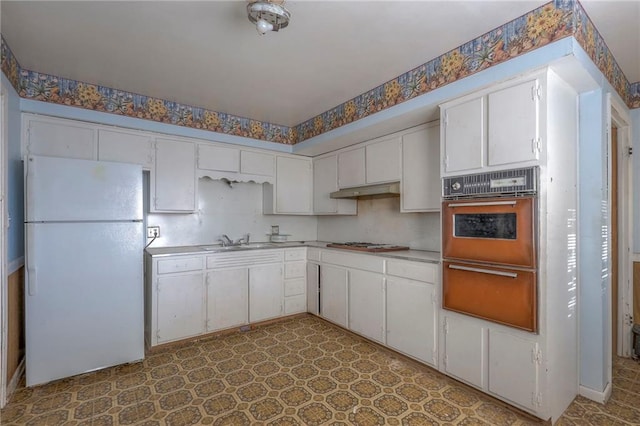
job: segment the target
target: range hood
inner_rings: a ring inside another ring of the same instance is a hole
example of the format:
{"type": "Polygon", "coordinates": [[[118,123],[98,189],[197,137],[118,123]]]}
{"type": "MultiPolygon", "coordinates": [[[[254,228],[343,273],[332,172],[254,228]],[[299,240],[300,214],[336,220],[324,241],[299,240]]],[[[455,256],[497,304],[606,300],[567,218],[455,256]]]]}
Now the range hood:
{"type": "Polygon", "coordinates": [[[400,195],[400,186],[399,182],[394,182],[392,183],[371,185],[367,186],[349,188],[345,188],[335,192],[330,193],[330,198],[335,199],[354,199],[366,197],[396,197],[400,195]]]}

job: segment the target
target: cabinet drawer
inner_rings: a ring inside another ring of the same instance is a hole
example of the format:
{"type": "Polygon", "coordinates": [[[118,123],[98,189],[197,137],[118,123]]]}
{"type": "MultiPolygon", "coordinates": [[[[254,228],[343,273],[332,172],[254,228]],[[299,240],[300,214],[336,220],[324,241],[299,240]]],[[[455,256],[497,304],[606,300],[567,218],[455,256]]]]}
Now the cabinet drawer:
{"type": "Polygon", "coordinates": [[[286,315],[298,313],[302,312],[306,312],[307,309],[306,304],[306,297],[303,295],[294,296],[285,298],[285,313],[286,315]]]}
{"type": "Polygon", "coordinates": [[[289,261],[304,260],[306,259],[306,248],[302,248],[290,249],[286,249],[285,252],[285,261],[289,261]]]}
{"type": "Polygon", "coordinates": [[[383,273],[384,265],[384,259],[376,256],[358,255],[349,253],[345,253],[345,251],[327,250],[322,253],[322,262],[364,270],[372,272],[383,273]]]}
{"type": "Polygon", "coordinates": [[[284,296],[291,296],[303,294],[305,293],[306,282],[305,282],[304,278],[301,279],[285,280],[284,285],[284,296]]]}
{"type": "Polygon", "coordinates": [[[162,259],[157,261],[157,268],[158,274],[176,273],[201,270],[203,267],[203,257],[182,257],[180,258],[162,259]]]}
{"type": "Polygon", "coordinates": [[[297,262],[285,263],[285,273],[284,275],[285,279],[294,278],[304,278],[305,274],[306,266],[306,262],[302,261],[303,262],[297,262]]]}
{"type": "Polygon", "coordinates": [[[391,260],[387,260],[387,268],[386,272],[387,274],[419,281],[422,281],[432,283],[436,283],[437,275],[437,265],[428,263],[391,260]]]}
{"type": "Polygon", "coordinates": [[[311,248],[307,249],[307,260],[309,260],[319,262],[320,260],[320,255],[321,251],[318,249],[314,248],[311,248]]]}

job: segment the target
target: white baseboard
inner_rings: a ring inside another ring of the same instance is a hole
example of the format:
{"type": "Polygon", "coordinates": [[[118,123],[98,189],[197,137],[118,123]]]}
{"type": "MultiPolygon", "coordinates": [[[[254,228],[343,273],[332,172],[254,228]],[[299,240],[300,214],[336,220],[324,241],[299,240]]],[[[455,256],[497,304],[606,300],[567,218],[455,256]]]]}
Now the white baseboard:
{"type": "Polygon", "coordinates": [[[8,383],[6,395],[7,395],[7,402],[15,391],[25,371],[25,357],[23,357],[14,374],[10,382],[8,383]]]}
{"type": "Polygon", "coordinates": [[[608,401],[611,395],[612,389],[611,381],[609,382],[603,391],[598,391],[582,386],[579,387],[579,394],[584,397],[593,401],[604,404],[608,401]]]}

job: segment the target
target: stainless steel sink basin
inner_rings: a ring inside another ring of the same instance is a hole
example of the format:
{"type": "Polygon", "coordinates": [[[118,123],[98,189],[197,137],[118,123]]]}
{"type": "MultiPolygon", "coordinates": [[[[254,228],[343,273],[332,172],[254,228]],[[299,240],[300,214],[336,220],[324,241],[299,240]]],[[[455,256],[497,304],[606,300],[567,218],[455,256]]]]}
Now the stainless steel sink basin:
{"type": "Polygon", "coordinates": [[[236,251],[248,250],[264,248],[273,247],[274,245],[270,243],[250,243],[246,244],[227,246],[214,245],[210,246],[200,246],[200,249],[207,251],[217,252],[236,251]]]}

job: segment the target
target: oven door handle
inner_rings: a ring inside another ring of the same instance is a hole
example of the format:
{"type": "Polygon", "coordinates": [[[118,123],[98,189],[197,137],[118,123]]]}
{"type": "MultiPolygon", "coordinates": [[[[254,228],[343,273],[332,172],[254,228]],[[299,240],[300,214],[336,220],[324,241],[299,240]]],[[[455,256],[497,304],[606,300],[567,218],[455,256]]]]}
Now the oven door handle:
{"type": "Polygon", "coordinates": [[[450,264],[448,267],[451,269],[466,271],[473,272],[488,274],[502,276],[512,278],[517,278],[518,274],[517,273],[491,270],[479,268],[454,265],[450,264]]]}
{"type": "Polygon", "coordinates": [[[515,206],[518,201],[496,201],[492,202],[479,202],[459,203],[455,203],[449,204],[446,206],[450,208],[461,207],[471,207],[494,206],[502,206],[506,205],[515,206]]]}

